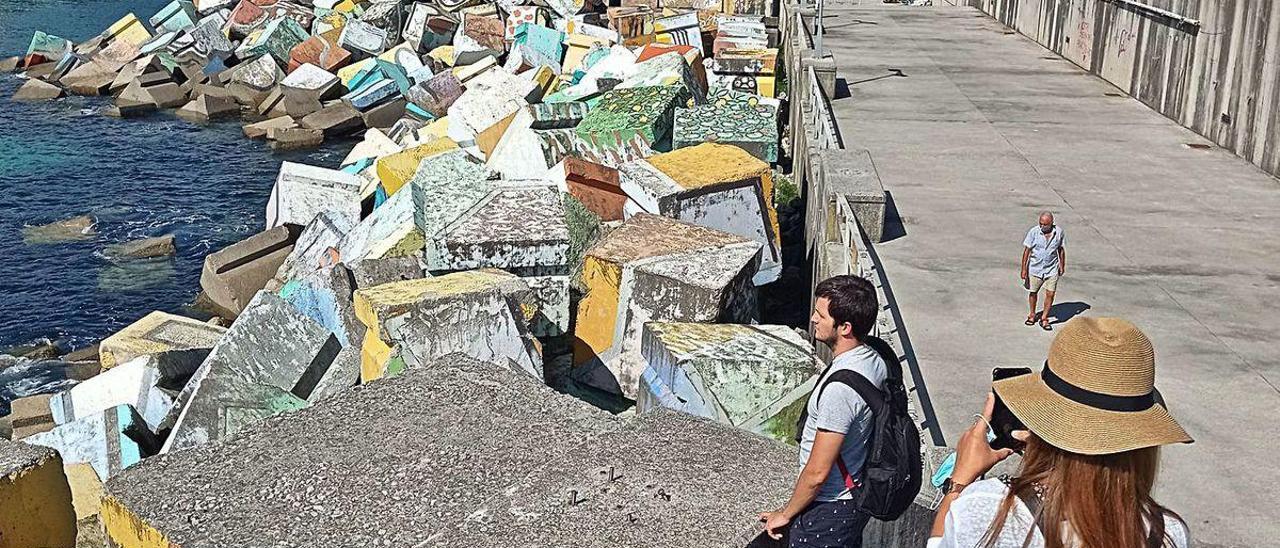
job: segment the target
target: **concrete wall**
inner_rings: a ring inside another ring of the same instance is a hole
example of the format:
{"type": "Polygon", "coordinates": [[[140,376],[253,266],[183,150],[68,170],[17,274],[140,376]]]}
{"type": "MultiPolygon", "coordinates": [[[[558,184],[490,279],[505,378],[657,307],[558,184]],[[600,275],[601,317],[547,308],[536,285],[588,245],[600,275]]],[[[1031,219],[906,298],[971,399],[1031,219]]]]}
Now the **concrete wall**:
{"type": "MultiPolygon", "coordinates": [[[[889,282],[876,257],[873,242],[878,241],[883,228],[884,194],[867,150],[847,147],[831,109],[830,100],[834,92],[837,59],[820,55],[812,48],[812,11],[797,4],[783,4],[778,24],[784,47],[790,101],[790,141],[794,181],[802,189],[806,207],[806,250],[812,263],[811,288],[830,276],[850,274],[866,277],[875,285],[882,308],[873,333],[890,343],[903,361],[906,385],[912,400],[912,412],[921,427],[924,451],[924,486],[915,503],[906,514],[891,523],[872,520],[864,535],[864,546],[886,547],[923,547],[931,526],[936,491],[928,481],[937,464],[948,453],[932,413],[932,408],[905,329],[898,314],[889,282]]],[[[818,343],[818,354],[825,362],[830,360],[829,351],[818,343]]]]}
{"type": "Polygon", "coordinates": [[[1269,0],[987,0],[971,0],[979,9],[1087,70],[1103,78],[1160,113],[1201,134],[1274,175],[1280,175],[1280,21],[1280,2],[1269,0]]]}

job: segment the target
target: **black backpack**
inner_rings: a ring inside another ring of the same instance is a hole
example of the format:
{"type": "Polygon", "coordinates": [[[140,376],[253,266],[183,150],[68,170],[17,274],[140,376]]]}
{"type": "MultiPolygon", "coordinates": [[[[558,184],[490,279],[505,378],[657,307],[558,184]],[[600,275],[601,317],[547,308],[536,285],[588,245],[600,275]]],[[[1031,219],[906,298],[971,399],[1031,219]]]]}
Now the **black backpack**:
{"type": "MultiPolygon", "coordinates": [[[[876,388],[867,378],[853,371],[841,370],[834,373],[820,386],[816,388],[819,401],[825,387],[835,381],[844,384],[856,391],[872,411],[873,422],[867,455],[862,472],[862,483],[854,487],[853,496],[860,510],[880,520],[889,521],[897,519],[910,507],[920,490],[922,482],[922,463],[920,434],[917,426],[908,412],[908,402],[901,363],[888,343],[874,336],[868,336],[864,342],[878,353],[885,362],[887,374],[883,390],[876,388]]],[[[808,416],[807,403],[797,425],[796,442],[800,440],[808,416]]],[[[849,478],[842,459],[838,456],[837,463],[844,475],[849,478]]]]}

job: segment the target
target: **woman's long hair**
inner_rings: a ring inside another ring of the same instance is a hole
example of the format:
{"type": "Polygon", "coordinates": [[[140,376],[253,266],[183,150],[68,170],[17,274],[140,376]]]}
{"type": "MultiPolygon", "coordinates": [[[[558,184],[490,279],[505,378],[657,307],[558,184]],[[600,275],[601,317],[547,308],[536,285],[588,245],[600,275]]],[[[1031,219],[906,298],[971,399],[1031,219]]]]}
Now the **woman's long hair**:
{"type": "Polygon", "coordinates": [[[1159,447],[1153,447],[1106,455],[1082,455],[1059,449],[1031,435],[1024,450],[1020,476],[1012,480],[1008,495],[1004,498],[984,539],[986,548],[994,548],[1019,495],[1034,496],[1039,485],[1042,517],[1039,521],[1046,548],[1156,548],[1174,545],[1165,530],[1164,515],[1182,519],[1152,499],[1151,492],[1157,476],[1159,463],[1159,447]]]}

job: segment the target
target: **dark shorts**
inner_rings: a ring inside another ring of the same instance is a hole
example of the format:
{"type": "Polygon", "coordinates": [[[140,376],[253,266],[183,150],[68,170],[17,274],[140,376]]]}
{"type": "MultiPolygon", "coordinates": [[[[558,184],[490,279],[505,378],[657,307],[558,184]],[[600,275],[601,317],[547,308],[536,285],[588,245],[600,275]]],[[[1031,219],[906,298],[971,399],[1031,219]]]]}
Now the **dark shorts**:
{"type": "Polygon", "coordinates": [[[862,544],[862,534],[870,518],[869,514],[858,511],[854,502],[849,500],[827,502],[817,502],[811,505],[792,522],[789,532],[789,547],[794,548],[860,548],[862,544]]]}

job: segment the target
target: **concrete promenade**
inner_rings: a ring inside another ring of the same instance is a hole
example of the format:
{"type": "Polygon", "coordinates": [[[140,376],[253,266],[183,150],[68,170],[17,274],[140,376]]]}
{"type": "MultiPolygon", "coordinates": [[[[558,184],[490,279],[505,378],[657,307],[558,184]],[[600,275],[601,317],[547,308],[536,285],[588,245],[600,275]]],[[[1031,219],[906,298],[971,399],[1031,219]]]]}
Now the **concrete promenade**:
{"type": "Polygon", "coordinates": [[[1185,517],[1201,546],[1267,546],[1280,539],[1280,469],[1275,465],[1280,431],[1280,331],[1268,307],[1280,298],[1280,182],[1224,150],[1188,146],[1210,143],[1065,60],[970,8],[846,7],[834,2],[827,10],[825,46],[834,52],[840,69],[834,108],[847,147],[867,147],[891,199],[886,242],[876,246],[947,443],[953,443],[981,404],[992,366],[1040,366],[1053,335],[1022,324],[1028,310],[1017,272],[1022,239],[1040,210],[1052,210],[1067,232],[1068,268],[1053,312],[1061,321],[1075,314],[1126,317],[1141,327],[1155,342],[1158,364],[1157,383],[1175,415],[1197,441],[1193,445],[1167,448],[1157,497],[1185,517]]]}

